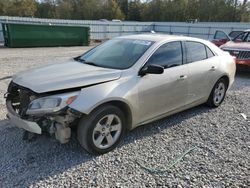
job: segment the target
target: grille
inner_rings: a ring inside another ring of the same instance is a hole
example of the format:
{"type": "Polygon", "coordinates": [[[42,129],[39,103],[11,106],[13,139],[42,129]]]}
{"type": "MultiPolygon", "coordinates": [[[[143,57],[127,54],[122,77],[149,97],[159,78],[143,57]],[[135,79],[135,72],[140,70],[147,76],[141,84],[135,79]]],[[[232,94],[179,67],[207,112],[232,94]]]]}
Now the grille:
{"type": "Polygon", "coordinates": [[[236,56],[237,59],[246,60],[246,59],[250,59],[250,51],[246,51],[232,50],[224,50],[227,51],[233,56],[236,56]]]}
{"type": "Polygon", "coordinates": [[[250,51],[240,51],[238,56],[236,57],[239,59],[250,59],[250,51]]]}
{"type": "Polygon", "coordinates": [[[24,117],[28,108],[28,106],[31,101],[30,98],[35,95],[33,95],[32,91],[31,91],[27,89],[17,85],[17,84],[12,83],[9,85],[8,92],[9,93],[8,97],[11,101],[13,107],[16,112],[22,117],[24,117]]]}

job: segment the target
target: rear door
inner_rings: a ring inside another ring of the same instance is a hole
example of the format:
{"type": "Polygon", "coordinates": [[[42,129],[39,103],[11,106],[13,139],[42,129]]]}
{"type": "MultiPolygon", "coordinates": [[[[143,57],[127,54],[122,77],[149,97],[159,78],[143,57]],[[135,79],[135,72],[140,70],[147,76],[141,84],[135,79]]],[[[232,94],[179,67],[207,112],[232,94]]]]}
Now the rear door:
{"type": "Polygon", "coordinates": [[[217,72],[218,59],[208,47],[202,43],[190,41],[186,41],[185,46],[186,62],[188,66],[188,86],[188,101],[187,99],[188,104],[194,103],[204,99],[208,97],[210,93],[211,88],[214,83],[214,79],[216,78],[217,72]]]}

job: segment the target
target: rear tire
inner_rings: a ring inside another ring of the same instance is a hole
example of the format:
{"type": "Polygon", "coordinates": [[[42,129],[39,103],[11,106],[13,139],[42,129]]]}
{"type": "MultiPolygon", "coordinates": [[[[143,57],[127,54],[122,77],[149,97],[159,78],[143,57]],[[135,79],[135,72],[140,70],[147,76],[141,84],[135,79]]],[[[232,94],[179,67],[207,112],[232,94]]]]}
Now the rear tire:
{"type": "Polygon", "coordinates": [[[218,80],[214,86],[210,94],[209,98],[207,102],[207,105],[213,108],[215,108],[219,107],[224,100],[225,98],[228,87],[228,85],[226,79],[222,78],[218,80]]]}
{"type": "Polygon", "coordinates": [[[126,129],[125,128],[126,123],[124,114],[118,107],[111,105],[105,105],[97,109],[87,116],[82,118],[78,124],[77,137],[82,147],[90,153],[95,154],[103,154],[108,152],[112,150],[117,147],[124,135],[126,129]]]}

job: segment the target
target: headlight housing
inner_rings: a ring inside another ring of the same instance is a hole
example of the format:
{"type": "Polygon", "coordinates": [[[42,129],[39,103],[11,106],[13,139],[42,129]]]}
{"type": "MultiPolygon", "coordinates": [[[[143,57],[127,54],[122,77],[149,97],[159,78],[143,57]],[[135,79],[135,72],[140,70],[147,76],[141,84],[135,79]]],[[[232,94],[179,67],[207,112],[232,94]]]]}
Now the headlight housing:
{"type": "Polygon", "coordinates": [[[79,92],[72,92],[74,93],[69,93],[57,95],[50,96],[36,99],[31,102],[28,107],[26,114],[30,115],[47,114],[57,112],[64,108],[70,104],[76,99],[79,94],[79,92]]]}

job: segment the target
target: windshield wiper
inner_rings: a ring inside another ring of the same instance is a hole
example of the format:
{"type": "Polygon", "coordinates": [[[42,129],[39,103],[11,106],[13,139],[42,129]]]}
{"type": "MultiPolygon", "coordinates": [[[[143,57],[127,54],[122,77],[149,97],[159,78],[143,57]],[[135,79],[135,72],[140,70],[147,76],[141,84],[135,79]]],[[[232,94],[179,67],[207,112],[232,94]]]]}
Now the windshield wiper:
{"type": "Polygon", "coordinates": [[[85,62],[85,60],[83,60],[82,61],[81,56],[78,56],[72,59],[76,60],[74,61],[85,62]]]}
{"type": "Polygon", "coordinates": [[[97,66],[99,66],[93,62],[90,62],[80,58],[82,57],[80,56],[76,57],[75,56],[74,60],[80,62],[90,65],[97,66]]]}
{"type": "Polygon", "coordinates": [[[99,66],[100,65],[94,64],[96,63],[85,61],[81,61],[84,62],[86,64],[95,66],[99,66]]]}

